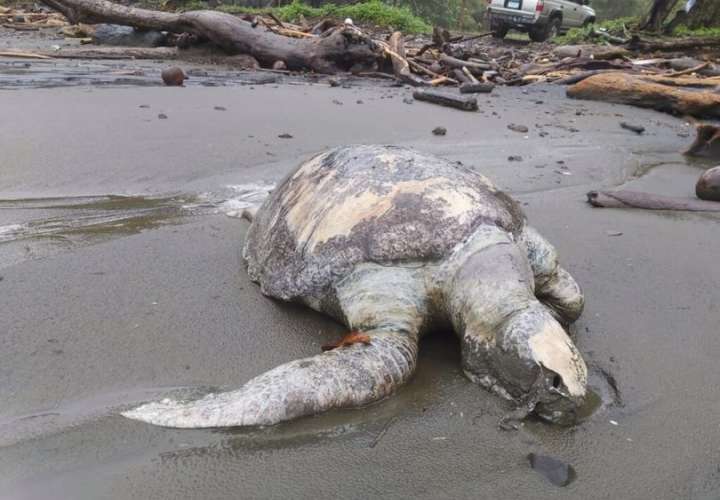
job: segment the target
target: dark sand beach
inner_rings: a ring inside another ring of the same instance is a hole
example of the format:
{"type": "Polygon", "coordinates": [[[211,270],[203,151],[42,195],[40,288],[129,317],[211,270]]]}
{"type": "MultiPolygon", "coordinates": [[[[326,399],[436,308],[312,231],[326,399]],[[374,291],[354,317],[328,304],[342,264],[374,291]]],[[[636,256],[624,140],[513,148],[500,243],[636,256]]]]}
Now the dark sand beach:
{"type": "Polygon", "coordinates": [[[584,203],[587,190],[617,186],[690,197],[703,164],[691,164],[679,154],[693,132],[681,119],[629,107],[569,100],[561,87],[500,88],[480,102],[480,113],[465,113],[422,103],[405,104],[411,89],[351,84],[350,88],[284,83],[266,85],[172,88],[129,86],[2,90],[0,98],[0,497],[11,499],[437,498],[714,499],[720,497],[720,359],[719,217],[715,215],[598,209],[584,203]],[[174,431],[127,420],[118,413],[140,402],[175,394],[237,387],[255,375],[287,360],[318,353],[321,345],[341,335],[344,328],[302,307],[270,301],[247,278],[239,255],[248,223],[234,216],[241,207],[255,203],[298,162],[327,147],[354,143],[386,143],[410,146],[476,167],[522,202],[529,220],[558,247],[562,261],[584,287],[588,306],[573,331],[591,370],[591,384],[603,403],[578,427],[564,429],[529,420],[518,432],[499,431],[497,423],[511,406],[469,382],[460,371],[458,341],[442,331],[423,340],[418,373],[393,398],[361,410],[341,411],[263,429],[174,431]],[[530,452],[552,455],[573,465],[578,478],[566,488],[555,487],[527,465],[530,452]],[[648,130],[641,137],[619,127],[621,120],[641,124],[648,130]],[[508,130],[511,123],[529,126],[527,135],[508,130]],[[430,133],[438,125],[449,129],[443,138],[430,133]]]}

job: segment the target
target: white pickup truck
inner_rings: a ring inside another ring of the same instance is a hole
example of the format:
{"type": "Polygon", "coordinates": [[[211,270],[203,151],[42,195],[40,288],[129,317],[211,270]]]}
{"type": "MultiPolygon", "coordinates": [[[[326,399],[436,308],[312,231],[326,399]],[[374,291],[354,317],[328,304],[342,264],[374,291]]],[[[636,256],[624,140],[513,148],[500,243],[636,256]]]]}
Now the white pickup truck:
{"type": "Polygon", "coordinates": [[[531,40],[541,42],[549,39],[574,27],[579,27],[594,23],[596,15],[594,10],[589,5],[589,0],[488,0],[488,7],[487,14],[493,35],[497,38],[504,38],[510,29],[527,32],[531,40]]]}

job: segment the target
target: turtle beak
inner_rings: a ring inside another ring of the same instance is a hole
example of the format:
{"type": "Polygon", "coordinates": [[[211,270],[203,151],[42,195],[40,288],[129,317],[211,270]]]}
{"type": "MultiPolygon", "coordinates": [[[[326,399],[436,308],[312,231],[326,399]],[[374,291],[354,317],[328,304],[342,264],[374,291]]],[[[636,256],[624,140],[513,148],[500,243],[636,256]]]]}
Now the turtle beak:
{"type": "Polygon", "coordinates": [[[579,394],[571,394],[561,377],[557,373],[545,371],[544,376],[543,388],[540,392],[534,412],[540,418],[554,424],[571,426],[575,424],[580,420],[579,411],[585,404],[585,393],[579,394]]]}
{"type": "Polygon", "coordinates": [[[536,414],[547,421],[563,425],[571,425],[578,421],[578,412],[585,402],[587,391],[587,368],[579,352],[562,327],[555,321],[549,321],[533,336],[528,340],[534,361],[541,367],[542,379],[535,410],[536,414]]]}

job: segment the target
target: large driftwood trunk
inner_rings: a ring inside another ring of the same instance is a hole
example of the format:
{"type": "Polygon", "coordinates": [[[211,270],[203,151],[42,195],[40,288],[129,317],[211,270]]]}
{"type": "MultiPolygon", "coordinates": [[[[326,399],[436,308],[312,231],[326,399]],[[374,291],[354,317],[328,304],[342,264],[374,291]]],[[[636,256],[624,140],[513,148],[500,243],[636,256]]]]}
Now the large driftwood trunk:
{"type": "Polygon", "coordinates": [[[590,77],[568,88],[567,95],[573,98],[595,100],[634,105],[641,107],[650,108],[675,114],[689,115],[699,117],[720,118],[720,94],[707,91],[690,91],[675,87],[658,83],[647,78],[620,73],[605,73],[590,77]]]}
{"type": "Polygon", "coordinates": [[[323,37],[290,38],[269,31],[260,25],[254,27],[251,23],[229,14],[213,11],[194,11],[178,14],[122,6],[106,0],[42,0],[49,6],[61,12],[73,23],[110,23],[131,26],[141,29],[151,29],[183,33],[191,33],[209,41],[230,54],[248,54],[256,58],[261,64],[270,65],[279,60],[284,61],[288,68],[294,70],[311,70],[322,73],[333,73],[344,70],[357,63],[372,65],[382,54],[381,49],[368,37],[353,27],[340,28],[323,37]]]}

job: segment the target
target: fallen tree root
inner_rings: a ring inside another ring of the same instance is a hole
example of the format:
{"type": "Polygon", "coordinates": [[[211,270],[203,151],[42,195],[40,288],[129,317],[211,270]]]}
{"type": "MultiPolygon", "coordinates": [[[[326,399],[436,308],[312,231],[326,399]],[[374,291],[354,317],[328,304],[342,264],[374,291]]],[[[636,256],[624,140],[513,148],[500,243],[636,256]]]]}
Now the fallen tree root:
{"type": "Polygon", "coordinates": [[[717,125],[700,123],[696,127],[696,137],[693,143],[682,153],[689,156],[702,156],[713,152],[714,148],[720,145],[720,129],[717,125]]]}
{"type": "Polygon", "coordinates": [[[567,95],[573,98],[594,100],[633,105],[671,113],[699,117],[720,118],[720,94],[707,91],[688,91],[650,81],[642,77],[619,73],[604,73],[587,78],[567,89],[567,95]]]}
{"type": "Polygon", "coordinates": [[[387,47],[383,47],[386,54],[390,57],[395,75],[400,82],[416,86],[428,85],[425,81],[415,75],[411,71],[409,62],[406,58],[402,34],[401,32],[394,32],[389,39],[387,47]]]}
{"type": "Polygon", "coordinates": [[[608,192],[594,191],[587,193],[588,202],[594,207],[609,208],[632,208],[654,210],[663,210],[709,212],[720,212],[720,202],[671,197],[642,192],[628,191],[621,190],[608,192]]]}
{"type": "Polygon", "coordinates": [[[249,54],[266,66],[271,66],[277,61],[283,61],[289,70],[308,70],[330,74],[347,70],[354,65],[361,64],[370,67],[383,56],[382,49],[369,37],[352,26],[343,26],[331,31],[328,35],[299,38],[287,37],[229,14],[215,11],[193,11],[177,14],[123,6],[106,0],[42,0],[45,4],[61,12],[73,23],[110,23],[131,26],[141,29],[168,31],[176,33],[190,33],[203,40],[208,40],[229,54],[249,54]]]}

